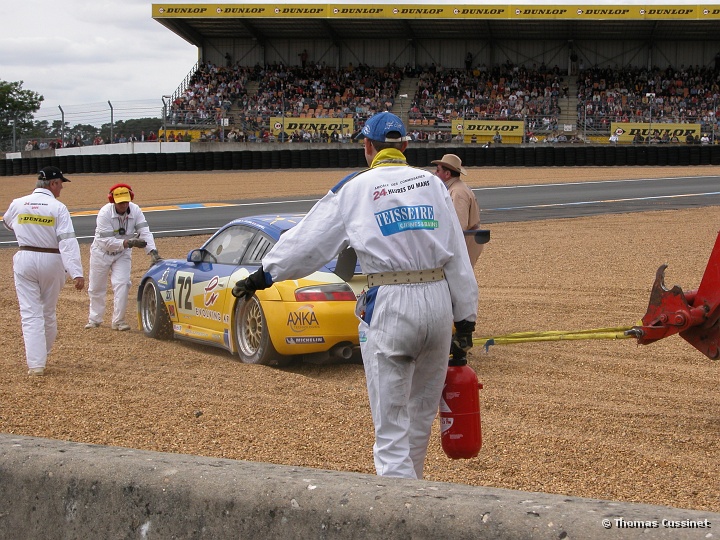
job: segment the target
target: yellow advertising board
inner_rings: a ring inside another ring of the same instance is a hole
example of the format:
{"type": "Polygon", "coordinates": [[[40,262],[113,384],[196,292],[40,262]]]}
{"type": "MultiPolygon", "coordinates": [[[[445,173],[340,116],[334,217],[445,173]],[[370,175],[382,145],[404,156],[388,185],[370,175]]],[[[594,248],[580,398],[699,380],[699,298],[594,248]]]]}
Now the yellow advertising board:
{"type": "Polygon", "coordinates": [[[354,133],[354,119],[350,118],[310,118],[282,117],[270,117],[271,132],[277,137],[283,130],[290,137],[295,131],[320,132],[326,132],[330,134],[334,131],[348,135],[354,133]]]}
{"type": "Polygon", "coordinates": [[[504,137],[507,136],[518,136],[522,137],[523,133],[524,125],[523,121],[499,121],[457,120],[453,122],[451,130],[453,135],[460,134],[468,136],[477,135],[489,135],[492,137],[497,132],[504,137]]]}
{"type": "Polygon", "coordinates": [[[430,5],[392,4],[342,4],[338,3],[316,4],[252,4],[152,4],[152,18],[308,18],[399,19],[502,19],[535,20],[551,19],[594,20],[676,20],[701,19],[706,20],[720,19],[720,3],[697,4],[658,5],[651,3],[629,5],[625,4],[603,5],[598,2],[580,3],[572,5],[532,4],[503,4],[481,5],[457,4],[449,2],[430,5]]]}
{"type": "Polygon", "coordinates": [[[702,135],[701,124],[691,123],[653,123],[611,122],[611,133],[618,135],[618,142],[623,143],[629,143],[633,141],[638,134],[645,139],[649,136],[657,135],[661,140],[666,133],[669,138],[677,137],[678,141],[682,143],[686,142],[687,135],[691,135],[695,138],[699,138],[702,135]]]}

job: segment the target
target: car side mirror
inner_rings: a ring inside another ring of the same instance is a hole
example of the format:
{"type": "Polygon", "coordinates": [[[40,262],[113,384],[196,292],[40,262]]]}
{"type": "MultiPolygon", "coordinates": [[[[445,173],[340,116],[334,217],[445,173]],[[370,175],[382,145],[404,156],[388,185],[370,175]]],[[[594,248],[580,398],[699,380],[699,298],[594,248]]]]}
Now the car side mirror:
{"type": "Polygon", "coordinates": [[[203,262],[204,258],[204,249],[196,249],[189,252],[187,258],[187,262],[199,263],[203,262]]]}

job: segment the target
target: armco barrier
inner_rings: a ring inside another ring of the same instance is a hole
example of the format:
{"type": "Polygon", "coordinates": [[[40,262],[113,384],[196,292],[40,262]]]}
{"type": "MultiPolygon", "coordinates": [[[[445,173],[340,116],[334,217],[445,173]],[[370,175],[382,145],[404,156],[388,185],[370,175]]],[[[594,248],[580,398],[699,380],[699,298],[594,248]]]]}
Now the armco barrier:
{"type": "Polygon", "coordinates": [[[443,483],[385,478],[369,475],[109,447],[3,434],[0,438],[0,538],[41,538],[45,540],[75,538],[214,539],[236,538],[353,540],[403,539],[549,539],[574,538],[610,540],[638,537],[684,539],[706,538],[720,527],[720,514],[701,511],[443,483]]]}
{"type": "MultiPolygon", "coordinates": [[[[299,144],[261,145],[262,149],[254,149],[252,144],[240,150],[219,146],[210,151],[200,151],[208,145],[200,145],[191,151],[153,153],[149,152],[91,153],[16,157],[24,153],[16,153],[12,159],[0,160],[0,176],[35,175],[39,169],[47,165],[57,166],[69,174],[94,173],[236,170],[250,170],[324,168],[357,168],[366,166],[363,149],[360,144],[337,144],[321,147],[299,144]]],[[[542,144],[518,146],[514,145],[496,145],[485,148],[479,145],[446,146],[414,143],[406,151],[407,163],[419,167],[431,167],[431,161],[439,159],[446,153],[456,153],[467,167],[486,167],[549,166],[562,167],[585,166],[677,166],[720,165],[720,145],[705,146],[695,145],[606,145],[542,144]]],[[[190,146],[182,143],[182,150],[190,146]]]]}

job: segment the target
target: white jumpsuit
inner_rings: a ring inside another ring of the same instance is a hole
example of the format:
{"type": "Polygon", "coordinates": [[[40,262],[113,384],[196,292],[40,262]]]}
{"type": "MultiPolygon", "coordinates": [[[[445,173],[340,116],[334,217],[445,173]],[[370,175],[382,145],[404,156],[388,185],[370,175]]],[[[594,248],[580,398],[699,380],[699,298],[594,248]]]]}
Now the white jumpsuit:
{"type": "Polygon", "coordinates": [[[19,304],[28,368],[44,368],[58,332],[57,327],[56,308],[60,292],[68,274],[71,278],[82,277],[83,273],[80,251],[69,212],[64,204],[56,199],[50,190],[38,187],[32,194],[14,200],[2,217],[6,228],[13,231],[20,247],[27,247],[47,249],[57,249],[60,253],[39,252],[20,249],[13,257],[14,280],[19,304]]]}
{"type": "Polygon", "coordinates": [[[453,321],[477,320],[478,287],[470,264],[464,239],[451,198],[441,180],[429,172],[408,166],[399,150],[387,149],[377,153],[369,170],[346,178],[317,203],[299,224],[285,233],[263,260],[263,268],[273,281],[299,278],[314,271],[349,245],[354,248],[364,274],[443,268],[446,279],[432,283],[394,284],[371,288],[358,300],[359,336],[375,433],[374,462],[378,475],[421,479],[432,425],[437,412],[447,369],[453,321]]]}
{"type": "Polygon", "coordinates": [[[112,284],[114,304],[111,324],[115,325],[125,322],[131,279],[132,248],[123,248],[124,240],[133,238],[137,232],[139,238],[147,242],[144,252],[148,253],[156,248],[153,236],[138,204],[130,202],[127,212],[122,215],[118,214],[113,203],[108,203],[102,207],[97,216],[95,236],[90,252],[90,264],[88,294],[90,299],[89,322],[102,323],[105,311],[108,275],[112,284]]]}

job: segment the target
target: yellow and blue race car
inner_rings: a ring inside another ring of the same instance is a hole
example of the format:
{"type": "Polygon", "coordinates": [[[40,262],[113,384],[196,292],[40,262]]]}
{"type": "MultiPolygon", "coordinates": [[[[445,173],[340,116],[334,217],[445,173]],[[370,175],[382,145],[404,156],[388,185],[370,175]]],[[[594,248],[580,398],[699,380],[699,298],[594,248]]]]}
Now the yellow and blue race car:
{"type": "Polygon", "coordinates": [[[190,252],[186,260],[166,259],[151,267],[142,278],[138,291],[138,323],[146,336],[158,339],[176,338],[224,348],[238,355],[244,363],[285,365],[294,357],[319,363],[346,361],[356,358],[359,346],[358,323],[355,313],[356,298],[368,281],[362,279],[354,258],[341,256],[311,275],[298,280],[282,281],[246,300],[236,299],[231,292],[234,284],[260,267],[262,258],[276,243],[282,234],[300,221],[304,214],[257,215],[236,219],[222,227],[201,247],[190,252]]]}

